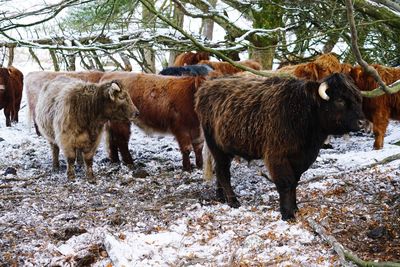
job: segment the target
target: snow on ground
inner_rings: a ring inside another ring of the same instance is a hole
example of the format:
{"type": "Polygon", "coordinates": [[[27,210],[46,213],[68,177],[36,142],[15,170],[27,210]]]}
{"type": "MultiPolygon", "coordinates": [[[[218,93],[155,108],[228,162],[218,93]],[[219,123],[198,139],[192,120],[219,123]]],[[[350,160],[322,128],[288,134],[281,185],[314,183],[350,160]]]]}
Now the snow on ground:
{"type": "MultiPolygon", "coordinates": [[[[322,150],[316,161],[302,177],[298,190],[299,211],[296,222],[285,222],[280,219],[278,195],[273,184],[262,176],[266,171],[261,161],[232,163],[232,183],[242,205],[238,210],[214,201],[214,185],[203,182],[201,169],[188,174],[181,171],[181,157],[177,144],[171,136],[147,136],[134,126],[129,148],[136,162],[134,168],[109,163],[104,145],[100,146],[95,158],[94,168],[99,184],[93,185],[86,182],[81,168],[75,182],[67,181],[65,173],[65,161],[61,161],[63,172],[51,173],[51,158],[49,146],[43,138],[37,136],[27,122],[25,98],[20,117],[22,121],[10,128],[5,127],[5,120],[0,116],[0,261],[0,266],[83,266],[91,264],[95,266],[310,266],[339,266],[339,260],[333,249],[311,230],[306,221],[310,217],[316,219],[345,245],[371,259],[399,260],[400,253],[398,224],[384,223],[389,209],[399,205],[400,197],[399,160],[384,165],[367,168],[363,167],[400,152],[400,147],[391,143],[400,140],[399,123],[392,122],[389,126],[383,151],[372,151],[373,137],[367,134],[351,134],[348,139],[334,138],[332,142],[334,149],[322,150]],[[385,225],[392,239],[373,239],[375,249],[383,246],[382,250],[359,251],[360,244],[365,244],[369,240],[363,223],[370,226],[385,225]],[[17,174],[7,174],[11,168],[15,168],[17,174]],[[364,228],[349,231],[358,226],[364,228]]],[[[390,213],[390,217],[399,218],[399,214],[390,213]]]]}

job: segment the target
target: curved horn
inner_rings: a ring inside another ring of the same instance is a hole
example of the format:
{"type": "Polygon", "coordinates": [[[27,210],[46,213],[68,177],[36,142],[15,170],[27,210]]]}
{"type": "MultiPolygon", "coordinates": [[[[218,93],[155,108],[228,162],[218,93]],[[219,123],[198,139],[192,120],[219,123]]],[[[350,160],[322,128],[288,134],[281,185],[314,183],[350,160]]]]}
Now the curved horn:
{"type": "Polygon", "coordinates": [[[329,100],[329,96],[326,93],[327,88],[328,90],[328,86],[326,82],[322,82],[324,83],[321,83],[318,89],[318,92],[321,98],[327,101],[329,100]]]}
{"type": "Polygon", "coordinates": [[[120,91],[121,89],[117,82],[113,81],[111,85],[111,88],[117,91],[120,91]]]}

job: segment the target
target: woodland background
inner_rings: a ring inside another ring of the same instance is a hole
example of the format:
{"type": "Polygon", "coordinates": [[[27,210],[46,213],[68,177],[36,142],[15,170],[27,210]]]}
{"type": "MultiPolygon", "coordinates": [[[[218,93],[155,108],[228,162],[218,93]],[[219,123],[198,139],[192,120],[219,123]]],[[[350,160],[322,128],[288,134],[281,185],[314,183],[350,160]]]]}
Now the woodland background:
{"type": "MultiPolygon", "coordinates": [[[[20,48],[28,49],[31,57],[37,64],[39,69],[44,69],[43,60],[51,58],[52,70],[103,69],[154,72],[172,63],[177,54],[185,51],[206,49],[219,58],[224,55],[234,60],[250,58],[258,60],[265,69],[275,68],[280,64],[293,64],[309,61],[318,54],[334,51],[343,62],[354,63],[355,59],[349,46],[351,42],[344,0],[332,1],[239,0],[136,0],[101,0],[25,1],[17,1],[1,0],[0,23],[0,66],[12,65],[15,55],[20,48]]],[[[383,0],[353,0],[358,34],[358,44],[363,58],[369,63],[377,63],[389,66],[398,66],[400,62],[400,2],[383,0]]]]}

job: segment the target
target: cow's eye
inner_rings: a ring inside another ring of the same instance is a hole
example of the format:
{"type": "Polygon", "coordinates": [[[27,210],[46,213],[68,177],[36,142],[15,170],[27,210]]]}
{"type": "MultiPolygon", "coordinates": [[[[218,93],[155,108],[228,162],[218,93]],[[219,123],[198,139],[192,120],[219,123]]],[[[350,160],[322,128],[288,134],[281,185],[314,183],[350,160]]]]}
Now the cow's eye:
{"type": "Polygon", "coordinates": [[[335,104],[338,108],[342,108],[345,107],[345,103],[346,104],[344,100],[342,99],[337,99],[336,101],[335,99],[335,104]]]}

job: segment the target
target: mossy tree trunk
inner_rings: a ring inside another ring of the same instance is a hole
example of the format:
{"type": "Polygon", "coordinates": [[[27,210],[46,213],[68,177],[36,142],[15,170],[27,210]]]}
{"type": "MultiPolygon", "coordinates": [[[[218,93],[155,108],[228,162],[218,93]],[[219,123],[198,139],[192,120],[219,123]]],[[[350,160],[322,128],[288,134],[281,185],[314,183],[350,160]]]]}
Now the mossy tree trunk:
{"type": "MultiPolygon", "coordinates": [[[[143,61],[144,59],[144,66],[146,66],[146,68],[142,71],[149,73],[154,73],[156,72],[155,61],[155,54],[154,50],[149,43],[148,47],[144,48],[143,50],[144,56],[143,61]]],[[[152,31],[155,29],[155,21],[154,14],[149,11],[145,6],[142,6],[142,22],[143,28],[152,31]]],[[[150,0],[147,2],[150,2],[154,7],[155,1],[156,0],[150,0]]]]}

